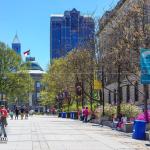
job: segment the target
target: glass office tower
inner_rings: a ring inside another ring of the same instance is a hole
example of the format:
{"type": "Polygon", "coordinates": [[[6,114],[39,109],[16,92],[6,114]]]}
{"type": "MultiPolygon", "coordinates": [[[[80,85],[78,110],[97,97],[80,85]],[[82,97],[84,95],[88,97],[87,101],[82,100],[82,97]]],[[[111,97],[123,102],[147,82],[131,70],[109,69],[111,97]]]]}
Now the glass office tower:
{"type": "Polygon", "coordinates": [[[51,15],[50,26],[50,51],[51,59],[59,58],[64,56],[70,51],[73,49],[78,48],[82,49],[84,48],[89,49],[94,48],[94,43],[93,45],[94,40],[94,36],[95,26],[94,21],[91,17],[87,16],[83,16],[79,14],[81,13],[75,9],[72,9],[74,10],[64,12],[64,15],[51,15]]]}

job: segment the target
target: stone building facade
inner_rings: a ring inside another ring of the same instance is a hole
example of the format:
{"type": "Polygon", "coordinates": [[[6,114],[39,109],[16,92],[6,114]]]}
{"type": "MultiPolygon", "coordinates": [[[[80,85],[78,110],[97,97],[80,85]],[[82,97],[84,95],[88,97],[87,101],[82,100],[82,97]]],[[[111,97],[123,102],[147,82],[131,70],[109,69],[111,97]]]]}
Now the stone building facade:
{"type": "MultiPolygon", "coordinates": [[[[139,53],[136,52],[139,51],[140,47],[144,47],[146,42],[150,44],[150,0],[120,0],[116,6],[115,7],[115,8],[110,11],[106,11],[104,15],[100,18],[99,25],[99,33],[98,31],[100,49],[100,53],[104,58],[108,55],[112,55],[111,57],[113,58],[115,54],[112,48],[116,46],[116,43],[120,41],[124,38],[128,40],[127,43],[128,45],[129,41],[131,46],[130,48],[129,55],[132,65],[136,65],[139,66],[139,53]],[[135,33],[137,33],[136,37],[135,38],[135,33]],[[118,31],[117,33],[117,29],[118,27],[118,31]],[[121,26],[122,28],[119,27],[121,26]]],[[[122,101],[126,102],[130,102],[138,104],[142,103],[143,98],[144,99],[143,91],[143,87],[140,83],[140,82],[135,84],[135,86],[128,84],[121,85],[122,101]]],[[[105,90],[105,100],[110,103],[115,104],[117,103],[117,96],[115,90],[117,90],[117,76],[116,67],[115,70],[112,66],[111,62],[109,62],[110,68],[109,66],[110,69],[105,72],[106,75],[105,80],[105,84],[108,86],[106,87],[112,91],[105,90]]],[[[120,79],[124,81],[124,77],[120,79]]],[[[124,65],[127,65],[126,62],[124,62],[124,65]]],[[[127,48],[123,49],[127,51],[127,48]]],[[[105,62],[105,58],[104,60],[104,64],[105,62]]],[[[150,99],[150,95],[149,93],[149,97],[150,99]]]]}

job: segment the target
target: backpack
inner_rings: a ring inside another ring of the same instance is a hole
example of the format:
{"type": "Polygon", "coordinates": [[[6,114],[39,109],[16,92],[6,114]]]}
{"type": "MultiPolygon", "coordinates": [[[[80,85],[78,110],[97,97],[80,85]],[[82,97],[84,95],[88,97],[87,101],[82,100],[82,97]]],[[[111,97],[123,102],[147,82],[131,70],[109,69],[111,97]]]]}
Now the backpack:
{"type": "Polygon", "coordinates": [[[1,109],[1,112],[3,117],[7,117],[8,114],[6,109],[1,109]]]}
{"type": "Polygon", "coordinates": [[[1,110],[0,113],[0,125],[3,125],[1,124],[6,125],[7,125],[7,121],[5,116],[6,114],[4,113],[6,112],[1,110]]]}

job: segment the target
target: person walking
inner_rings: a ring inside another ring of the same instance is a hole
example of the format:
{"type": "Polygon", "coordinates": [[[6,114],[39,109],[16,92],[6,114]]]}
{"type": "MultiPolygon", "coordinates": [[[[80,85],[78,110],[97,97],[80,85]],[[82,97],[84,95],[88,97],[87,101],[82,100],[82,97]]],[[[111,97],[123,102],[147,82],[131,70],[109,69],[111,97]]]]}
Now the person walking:
{"type": "Polygon", "coordinates": [[[84,116],[85,114],[84,121],[86,124],[88,121],[88,119],[89,111],[87,106],[84,111],[84,116]]]}
{"type": "Polygon", "coordinates": [[[8,125],[7,120],[8,114],[7,110],[4,105],[1,105],[1,111],[0,109],[4,122],[6,127],[8,125]]]}
{"type": "Polygon", "coordinates": [[[15,121],[17,119],[18,121],[19,111],[18,107],[17,106],[15,109],[15,121]]]}
{"type": "Polygon", "coordinates": [[[116,118],[115,114],[112,114],[112,119],[111,117],[112,125],[112,130],[116,129],[118,122],[116,119],[116,118]]]}
{"type": "Polygon", "coordinates": [[[27,106],[25,109],[25,119],[28,119],[29,110],[27,106]]]}
{"type": "Polygon", "coordinates": [[[22,106],[20,110],[21,114],[21,120],[23,120],[25,110],[23,106],[22,106]]]}
{"type": "Polygon", "coordinates": [[[82,108],[81,117],[81,121],[83,121],[84,123],[85,115],[85,107],[82,108]]]}
{"type": "Polygon", "coordinates": [[[2,105],[0,109],[0,137],[1,139],[3,134],[4,136],[4,138],[2,139],[6,140],[7,136],[7,134],[5,128],[8,124],[7,123],[7,118],[8,114],[6,108],[5,110],[5,106],[2,105]]]}

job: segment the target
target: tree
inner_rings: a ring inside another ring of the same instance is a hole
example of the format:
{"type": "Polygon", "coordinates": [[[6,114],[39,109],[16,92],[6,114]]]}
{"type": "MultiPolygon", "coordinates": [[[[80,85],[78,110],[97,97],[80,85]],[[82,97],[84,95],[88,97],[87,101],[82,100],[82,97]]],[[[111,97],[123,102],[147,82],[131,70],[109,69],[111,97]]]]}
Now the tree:
{"type": "Polygon", "coordinates": [[[32,80],[27,71],[25,71],[25,68],[21,68],[21,57],[14,52],[14,51],[4,44],[5,43],[0,42],[0,88],[1,98],[3,101],[4,97],[3,98],[4,94],[10,100],[14,102],[16,98],[16,97],[23,100],[24,99],[25,101],[28,100],[28,95],[29,91],[33,89],[33,84],[32,80]]]}
{"type": "Polygon", "coordinates": [[[81,83],[81,88],[82,90],[81,97],[80,101],[82,105],[82,108],[86,103],[87,105],[87,101],[85,101],[85,98],[90,100],[91,108],[92,111],[92,104],[93,90],[94,74],[94,70],[96,65],[95,60],[95,58],[92,51],[92,54],[91,51],[87,49],[82,49],[78,48],[80,49],[75,49],[69,53],[66,57],[68,64],[69,71],[70,70],[72,70],[74,77],[75,85],[79,83],[81,83]],[[85,93],[90,93],[90,99],[88,95],[88,98],[87,96],[85,93]]]}
{"type": "MultiPolygon", "coordinates": [[[[53,61],[52,65],[49,68],[46,75],[44,77],[43,81],[43,85],[45,85],[44,91],[48,94],[49,100],[49,102],[53,102],[58,105],[63,107],[67,106],[69,111],[69,109],[71,104],[72,104],[75,100],[76,104],[78,110],[80,104],[82,106],[88,103],[89,96],[85,95],[85,93],[89,93],[91,89],[91,84],[93,89],[93,82],[94,78],[91,79],[91,75],[93,77],[94,72],[91,68],[91,54],[88,50],[76,49],[77,50],[72,50],[66,57],[57,59],[53,61]],[[78,90],[78,94],[77,92],[77,84],[80,83],[80,95],[78,90]],[[62,95],[61,97],[59,96],[62,95]],[[85,100],[86,97],[86,102],[85,100]]],[[[92,58],[92,67],[94,67],[95,63],[92,58]]]]}
{"type": "Polygon", "coordinates": [[[23,103],[28,103],[29,99],[29,93],[33,91],[34,85],[34,83],[28,72],[25,70],[21,70],[21,69],[20,67],[20,71],[15,73],[11,73],[9,76],[9,80],[8,84],[9,88],[7,91],[8,94],[6,95],[11,99],[9,100],[14,101],[16,99],[17,99],[16,103],[20,102],[23,103]]]}
{"type": "MultiPolygon", "coordinates": [[[[107,23],[106,27],[101,34],[101,44],[100,44],[102,52],[102,56],[101,63],[103,64],[105,72],[107,72],[106,79],[107,79],[106,84],[106,85],[113,82],[117,82],[118,85],[117,90],[118,99],[117,104],[117,109],[118,115],[120,112],[120,105],[122,101],[121,88],[121,86],[123,79],[127,78],[134,75],[138,80],[139,74],[139,47],[145,47],[145,37],[147,37],[146,33],[148,33],[148,29],[149,24],[146,24],[145,20],[145,16],[147,18],[148,14],[145,14],[145,6],[144,8],[145,2],[142,0],[130,4],[130,9],[127,10],[129,11],[122,11],[120,15],[116,15],[112,16],[107,23]],[[121,15],[123,16],[121,19],[121,15]]],[[[130,83],[126,83],[129,84],[130,86],[130,83]]]]}
{"type": "MultiPolygon", "coordinates": [[[[43,79],[42,82],[44,86],[44,88],[42,92],[41,93],[41,97],[43,92],[48,96],[45,96],[49,99],[49,103],[54,104],[52,103],[56,103],[56,95],[57,97],[58,93],[63,92],[63,91],[65,88],[66,82],[65,84],[66,79],[65,79],[68,75],[67,76],[67,72],[64,71],[66,64],[65,60],[62,58],[56,60],[55,59],[53,63],[51,67],[50,65],[49,68],[47,72],[47,74],[45,74],[43,79]]],[[[45,105],[47,103],[46,101],[45,105]]]]}

